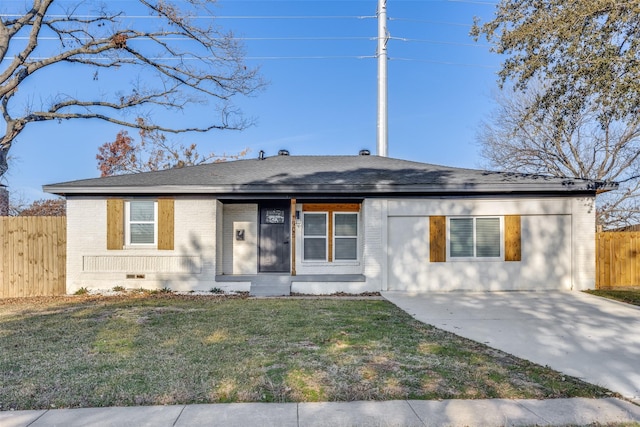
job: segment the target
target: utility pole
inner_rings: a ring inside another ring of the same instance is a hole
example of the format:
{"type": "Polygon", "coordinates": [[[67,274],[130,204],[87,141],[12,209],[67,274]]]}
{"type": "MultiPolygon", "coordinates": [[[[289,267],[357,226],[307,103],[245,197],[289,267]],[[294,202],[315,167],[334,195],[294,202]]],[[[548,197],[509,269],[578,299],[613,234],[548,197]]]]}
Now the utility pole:
{"type": "Polygon", "coordinates": [[[377,18],[378,16],[378,47],[377,51],[378,65],[378,105],[377,128],[377,156],[388,157],[388,125],[387,72],[387,44],[389,39],[387,28],[387,11],[386,6],[387,0],[379,0],[377,18]]]}

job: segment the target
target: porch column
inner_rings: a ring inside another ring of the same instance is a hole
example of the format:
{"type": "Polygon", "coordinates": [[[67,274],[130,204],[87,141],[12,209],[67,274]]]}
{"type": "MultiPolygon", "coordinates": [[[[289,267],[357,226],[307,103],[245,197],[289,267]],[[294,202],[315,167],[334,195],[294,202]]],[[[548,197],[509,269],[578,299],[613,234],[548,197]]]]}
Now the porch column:
{"type": "Polygon", "coordinates": [[[291,206],[290,210],[291,216],[291,235],[290,239],[291,245],[290,243],[291,253],[291,276],[296,276],[296,199],[292,197],[291,202],[291,206]]]}

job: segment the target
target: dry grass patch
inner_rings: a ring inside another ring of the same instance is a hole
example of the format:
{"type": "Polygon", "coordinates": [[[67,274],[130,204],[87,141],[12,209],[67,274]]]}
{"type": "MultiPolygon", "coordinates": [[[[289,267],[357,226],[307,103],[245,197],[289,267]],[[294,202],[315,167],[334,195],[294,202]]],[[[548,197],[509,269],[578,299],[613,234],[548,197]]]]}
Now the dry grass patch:
{"type": "Polygon", "coordinates": [[[584,291],[587,293],[623,302],[634,305],[640,306],[640,287],[634,287],[630,288],[620,288],[606,289],[584,291]]]}
{"type": "Polygon", "coordinates": [[[331,401],[404,399],[598,397],[606,395],[607,391],[438,329],[420,323],[388,302],[379,300],[299,299],[256,300],[252,299],[141,294],[115,297],[83,297],[4,301],[0,306],[0,409],[34,409],[56,407],[86,407],[252,401],[280,402],[291,401],[331,401]]]}

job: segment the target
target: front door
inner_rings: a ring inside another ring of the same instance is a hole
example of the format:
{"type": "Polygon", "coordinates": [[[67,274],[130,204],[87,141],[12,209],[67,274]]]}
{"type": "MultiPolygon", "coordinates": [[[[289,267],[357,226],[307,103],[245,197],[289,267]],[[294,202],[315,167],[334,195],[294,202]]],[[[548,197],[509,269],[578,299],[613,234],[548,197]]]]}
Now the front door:
{"type": "Polygon", "coordinates": [[[290,207],[289,203],[266,203],[260,205],[259,252],[259,272],[290,272],[290,207]]]}

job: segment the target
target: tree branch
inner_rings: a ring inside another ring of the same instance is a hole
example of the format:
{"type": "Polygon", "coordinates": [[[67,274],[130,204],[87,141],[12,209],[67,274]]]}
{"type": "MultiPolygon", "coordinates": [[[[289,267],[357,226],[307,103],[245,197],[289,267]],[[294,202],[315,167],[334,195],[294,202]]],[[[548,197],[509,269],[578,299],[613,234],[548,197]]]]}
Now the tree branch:
{"type": "MultiPolygon", "coordinates": [[[[144,0],[137,1],[157,18],[151,21],[125,22],[128,4],[121,5],[126,9],[113,11],[101,10],[97,16],[81,16],[78,11],[88,3],[78,0],[72,4],[67,14],[61,17],[48,14],[52,5],[59,4],[59,0],[33,0],[33,7],[18,18],[0,18],[0,59],[4,59],[9,51],[20,52],[10,61],[0,61],[0,104],[6,125],[4,133],[0,133],[0,151],[7,152],[15,139],[29,123],[53,120],[97,119],[127,127],[176,133],[185,132],[205,132],[216,129],[242,129],[250,124],[230,103],[236,96],[250,96],[265,86],[256,69],[244,65],[244,54],[240,45],[230,34],[191,18],[195,14],[211,14],[207,7],[210,1],[191,0],[177,5],[161,0],[154,3],[144,0]],[[67,96],[46,106],[20,111],[14,103],[18,89],[27,88],[26,81],[47,79],[49,71],[64,63],[80,67],[91,67],[109,72],[113,69],[126,69],[128,75],[139,76],[145,87],[132,84],[124,84],[108,96],[85,95],[67,96]],[[210,115],[207,123],[173,125],[172,123],[154,124],[148,119],[142,128],[136,121],[121,118],[129,111],[135,112],[135,116],[150,116],[152,108],[184,109],[193,104],[202,104],[206,102],[221,103],[221,116],[210,115]],[[34,57],[34,52],[46,53],[47,49],[42,49],[40,37],[45,30],[56,37],[57,51],[39,58],[34,57]],[[15,35],[28,33],[27,43],[17,41],[15,35]]],[[[0,157],[0,177],[7,164],[0,157]]]]}

